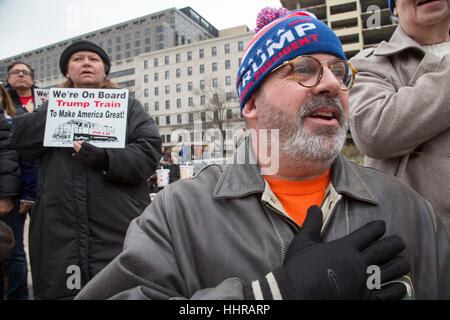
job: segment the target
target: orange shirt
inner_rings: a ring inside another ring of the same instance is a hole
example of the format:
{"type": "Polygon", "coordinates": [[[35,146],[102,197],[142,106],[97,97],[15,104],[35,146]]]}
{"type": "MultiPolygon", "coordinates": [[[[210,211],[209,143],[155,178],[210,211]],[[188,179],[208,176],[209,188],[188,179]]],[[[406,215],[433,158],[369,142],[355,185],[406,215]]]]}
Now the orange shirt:
{"type": "Polygon", "coordinates": [[[313,205],[317,205],[320,207],[324,199],[326,190],[330,182],[331,176],[331,168],[326,172],[320,176],[310,180],[298,181],[294,181],[270,178],[266,176],[264,177],[268,183],[273,193],[275,194],[285,210],[294,221],[301,226],[305,220],[308,208],[313,205]]]}

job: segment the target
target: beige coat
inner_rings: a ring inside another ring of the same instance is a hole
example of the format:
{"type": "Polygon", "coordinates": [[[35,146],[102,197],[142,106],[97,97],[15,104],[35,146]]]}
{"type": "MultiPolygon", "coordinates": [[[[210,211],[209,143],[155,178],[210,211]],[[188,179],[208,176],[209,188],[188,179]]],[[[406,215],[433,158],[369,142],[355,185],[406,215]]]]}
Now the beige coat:
{"type": "Polygon", "coordinates": [[[365,156],[365,165],[373,167],[398,177],[418,192],[433,205],[435,212],[439,214],[450,235],[450,53],[441,58],[427,54],[421,49],[419,44],[407,35],[399,25],[389,42],[383,42],[377,47],[364,50],[350,60],[359,72],[355,84],[350,93],[350,112],[352,136],[357,146],[365,156]]]}

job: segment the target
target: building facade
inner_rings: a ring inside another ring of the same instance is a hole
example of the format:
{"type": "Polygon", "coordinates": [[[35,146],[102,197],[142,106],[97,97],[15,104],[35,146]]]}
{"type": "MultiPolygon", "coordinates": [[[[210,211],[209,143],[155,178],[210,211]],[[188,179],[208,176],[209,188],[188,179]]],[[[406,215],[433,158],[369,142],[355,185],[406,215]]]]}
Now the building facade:
{"type": "Polygon", "coordinates": [[[375,46],[384,40],[388,40],[391,36],[397,26],[396,22],[391,18],[391,14],[389,10],[387,1],[383,0],[285,0],[281,0],[281,4],[289,10],[304,9],[312,12],[321,20],[333,29],[340,39],[346,55],[349,59],[365,48],[375,46]]]}
{"type": "Polygon", "coordinates": [[[171,8],[111,26],[79,36],[8,58],[0,60],[0,79],[4,80],[7,76],[7,66],[16,61],[21,60],[31,65],[35,71],[36,84],[40,87],[47,87],[52,86],[62,81],[64,77],[60,74],[59,65],[59,59],[62,52],[72,41],[83,40],[88,40],[97,44],[105,50],[109,56],[111,61],[116,61],[133,58],[142,54],[212,38],[218,37],[218,30],[191,8],[187,7],[181,9],[171,8]]]}
{"type": "MultiPolygon", "coordinates": [[[[255,34],[245,26],[220,31],[219,37],[153,52],[138,57],[134,63],[134,71],[135,86],[130,89],[141,102],[157,123],[162,137],[164,146],[171,146],[185,142],[207,145],[211,144],[213,140],[220,144],[218,148],[229,154],[233,151],[235,138],[240,128],[245,127],[245,122],[241,115],[235,87],[236,76],[244,50],[255,34]]],[[[120,84],[132,80],[130,74],[128,65],[116,66],[116,72],[126,74],[112,79],[120,84]]]]}

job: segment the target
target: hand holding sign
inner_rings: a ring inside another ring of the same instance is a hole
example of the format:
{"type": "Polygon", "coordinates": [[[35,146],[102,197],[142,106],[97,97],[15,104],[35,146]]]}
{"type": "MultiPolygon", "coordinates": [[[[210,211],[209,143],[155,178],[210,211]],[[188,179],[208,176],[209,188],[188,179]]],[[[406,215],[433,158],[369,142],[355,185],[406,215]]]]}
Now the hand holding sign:
{"type": "Polygon", "coordinates": [[[99,148],[87,142],[78,141],[73,142],[73,146],[76,152],[72,157],[77,160],[82,163],[82,164],[95,169],[103,170],[107,170],[109,167],[109,160],[108,156],[106,152],[103,148],[99,148]]]}

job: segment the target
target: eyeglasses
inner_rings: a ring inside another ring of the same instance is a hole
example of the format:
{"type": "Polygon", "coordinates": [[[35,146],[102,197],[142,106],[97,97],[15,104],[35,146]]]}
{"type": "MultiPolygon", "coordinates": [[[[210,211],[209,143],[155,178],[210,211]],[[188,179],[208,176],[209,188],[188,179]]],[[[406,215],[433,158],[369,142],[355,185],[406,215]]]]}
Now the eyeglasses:
{"type": "MultiPolygon", "coordinates": [[[[288,64],[291,66],[294,77],[299,84],[304,87],[310,88],[318,85],[323,75],[323,63],[314,57],[310,56],[299,56],[289,61],[285,61],[284,63],[272,70],[272,72],[288,64]]],[[[340,84],[340,90],[345,91],[349,90],[353,85],[355,77],[358,72],[348,61],[341,60],[337,60],[331,63],[328,63],[328,67],[340,84]]]]}
{"type": "Polygon", "coordinates": [[[14,69],[9,71],[9,75],[19,75],[21,73],[26,76],[31,76],[31,71],[18,69],[14,69]]]}

